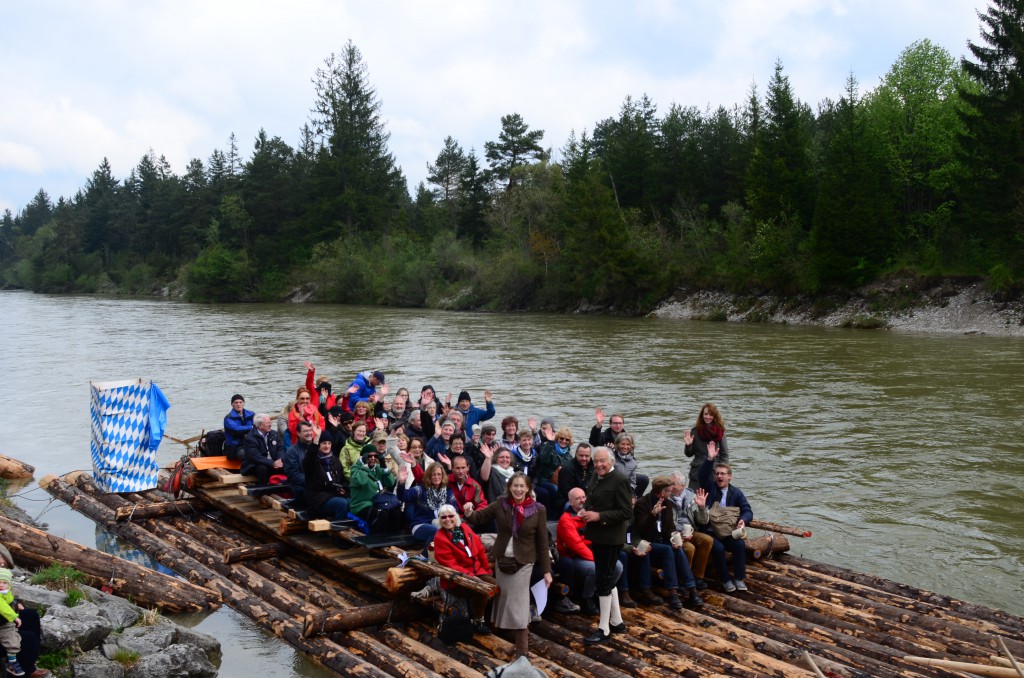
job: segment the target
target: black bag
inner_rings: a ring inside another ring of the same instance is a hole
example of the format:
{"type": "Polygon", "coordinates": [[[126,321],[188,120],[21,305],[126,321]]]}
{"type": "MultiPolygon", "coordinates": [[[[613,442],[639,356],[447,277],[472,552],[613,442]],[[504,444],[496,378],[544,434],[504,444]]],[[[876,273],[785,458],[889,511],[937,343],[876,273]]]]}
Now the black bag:
{"type": "Polygon", "coordinates": [[[399,532],[405,530],[405,522],[401,504],[394,493],[382,491],[375,495],[366,520],[368,534],[377,534],[399,532]]]}
{"type": "Polygon", "coordinates": [[[223,430],[210,430],[199,440],[199,446],[200,456],[220,456],[224,455],[224,448],[226,441],[226,435],[223,430]]]}
{"type": "Polygon", "coordinates": [[[450,645],[459,642],[468,642],[472,640],[474,633],[474,628],[469,618],[459,612],[453,611],[449,614],[443,614],[438,632],[438,636],[443,643],[450,645]]]}

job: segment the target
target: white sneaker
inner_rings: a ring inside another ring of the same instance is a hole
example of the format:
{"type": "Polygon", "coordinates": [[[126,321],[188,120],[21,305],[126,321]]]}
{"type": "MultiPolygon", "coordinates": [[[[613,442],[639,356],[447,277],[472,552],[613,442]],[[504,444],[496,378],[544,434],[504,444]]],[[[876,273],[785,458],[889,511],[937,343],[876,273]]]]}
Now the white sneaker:
{"type": "Polygon", "coordinates": [[[736,590],[740,592],[744,592],[748,591],[748,588],[743,580],[734,580],[736,590]]]}
{"type": "Polygon", "coordinates": [[[732,593],[736,591],[738,587],[732,580],[728,580],[722,584],[723,591],[728,593],[732,593]]]}
{"type": "Polygon", "coordinates": [[[423,600],[428,599],[432,596],[432,588],[429,584],[423,588],[410,594],[410,597],[423,600]]]}

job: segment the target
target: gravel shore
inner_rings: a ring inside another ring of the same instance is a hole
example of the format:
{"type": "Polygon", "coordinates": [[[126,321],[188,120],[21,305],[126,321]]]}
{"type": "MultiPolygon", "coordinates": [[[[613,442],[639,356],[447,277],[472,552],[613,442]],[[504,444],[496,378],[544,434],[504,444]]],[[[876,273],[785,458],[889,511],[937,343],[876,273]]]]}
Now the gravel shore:
{"type": "Polygon", "coordinates": [[[761,322],[886,330],[913,333],[1024,336],[1024,304],[1021,300],[1005,301],[998,299],[980,282],[964,282],[952,280],[926,281],[894,278],[862,289],[848,299],[813,300],[802,298],[787,298],[770,295],[745,296],[709,290],[681,290],[652,313],[654,317],[745,322],[761,322]]]}

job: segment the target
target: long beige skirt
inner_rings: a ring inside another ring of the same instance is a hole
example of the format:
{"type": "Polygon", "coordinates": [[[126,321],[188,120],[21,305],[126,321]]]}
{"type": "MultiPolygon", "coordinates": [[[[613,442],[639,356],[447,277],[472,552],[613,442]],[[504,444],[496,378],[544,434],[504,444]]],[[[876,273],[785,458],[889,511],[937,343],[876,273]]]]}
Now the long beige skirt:
{"type": "Polygon", "coordinates": [[[492,611],[492,621],[497,628],[506,629],[527,629],[531,619],[530,605],[531,597],[529,589],[533,564],[522,565],[515,574],[506,574],[497,569],[495,574],[497,582],[500,588],[500,595],[492,611]]]}

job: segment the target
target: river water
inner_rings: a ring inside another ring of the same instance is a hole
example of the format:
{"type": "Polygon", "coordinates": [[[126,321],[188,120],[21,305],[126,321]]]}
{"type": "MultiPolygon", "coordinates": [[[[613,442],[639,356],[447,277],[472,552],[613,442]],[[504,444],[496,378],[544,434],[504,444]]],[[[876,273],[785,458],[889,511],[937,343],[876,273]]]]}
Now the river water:
{"type": "MultiPolygon", "coordinates": [[[[6,426],[0,452],[30,462],[41,476],[89,468],[89,382],[141,377],[155,381],[170,399],[168,433],[181,439],[220,425],[233,393],[244,393],[250,410],[278,412],[304,379],[303,361],[309,359],[339,387],[360,370],[383,369],[392,388],[430,384],[441,394],[468,389],[479,404],[485,387],[491,387],[499,416],[551,417],[585,440],[596,406],[625,415],[626,428],[636,436],[640,469],[652,476],[686,466],[680,440],[706,400],[717,404],[725,417],[735,482],[750,497],[756,517],[813,530],[812,539],[791,538],[792,552],[1024,615],[1024,345],[1019,338],[920,335],[788,326],[528,314],[501,315],[314,305],[192,305],[166,301],[45,296],[1,291],[0,406],[6,426]]],[[[222,611],[190,621],[221,638],[231,676],[272,667],[276,675],[315,676],[323,672],[234,612],[222,611]]],[[[94,545],[95,527],[32,484],[13,489],[21,506],[50,525],[51,532],[94,545]]],[[[167,466],[181,454],[181,447],[165,440],[158,455],[167,466]]]]}

